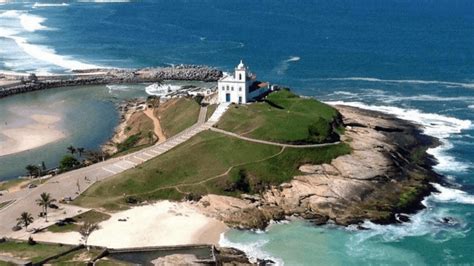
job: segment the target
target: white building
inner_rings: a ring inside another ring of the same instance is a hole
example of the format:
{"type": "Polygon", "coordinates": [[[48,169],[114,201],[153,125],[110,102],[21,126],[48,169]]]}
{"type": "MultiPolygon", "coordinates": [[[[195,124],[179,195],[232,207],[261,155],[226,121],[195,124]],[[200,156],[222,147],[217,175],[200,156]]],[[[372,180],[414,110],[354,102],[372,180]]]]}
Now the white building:
{"type": "Polygon", "coordinates": [[[218,95],[220,103],[228,102],[237,103],[246,103],[253,100],[267,91],[269,87],[267,83],[264,83],[256,81],[256,76],[250,73],[249,69],[247,68],[241,60],[239,64],[235,69],[234,74],[232,75],[225,76],[218,81],[218,95]]]}

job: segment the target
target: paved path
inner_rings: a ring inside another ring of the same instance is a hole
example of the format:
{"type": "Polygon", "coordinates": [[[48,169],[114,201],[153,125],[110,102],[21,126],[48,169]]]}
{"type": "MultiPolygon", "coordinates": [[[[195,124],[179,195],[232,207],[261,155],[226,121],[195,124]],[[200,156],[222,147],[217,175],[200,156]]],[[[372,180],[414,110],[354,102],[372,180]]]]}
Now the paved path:
{"type": "MultiPolygon", "coordinates": [[[[93,184],[112,176],[137,166],[168,151],[199,133],[210,128],[216,123],[227,108],[227,105],[217,107],[219,113],[212,116],[213,120],[205,122],[207,107],[202,107],[196,124],[163,142],[130,154],[108,160],[86,167],[55,176],[36,188],[32,189],[24,189],[15,193],[9,193],[0,197],[0,201],[15,200],[12,204],[0,209],[0,237],[4,236],[17,235],[17,233],[12,233],[11,229],[16,223],[16,218],[20,216],[21,212],[25,211],[29,212],[34,216],[36,221],[28,228],[38,228],[47,225],[42,218],[37,217],[40,211],[40,207],[35,202],[43,192],[49,193],[57,200],[67,197],[75,198],[93,184]]],[[[48,224],[52,224],[55,220],[66,217],[71,217],[75,215],[80,211],[86,210],[75,206],[61,205],[61,214],[52,212],[52,216],[48,224]]]]}
{"type": "Polygon", "coordinates": [[[232,132],[227,131],[220,129],[212,127],[211,126],[210,130],[224,134],[241,139],[247,141],[264,144],[282,147],[293,148],[308,148],[323,147],[335,145],[342,143],[339,141],[330,143],[314,144],[304,144],[300,145],[294,144],[285,144],[274,142],[256,139],[245,137],[232,132]]]}

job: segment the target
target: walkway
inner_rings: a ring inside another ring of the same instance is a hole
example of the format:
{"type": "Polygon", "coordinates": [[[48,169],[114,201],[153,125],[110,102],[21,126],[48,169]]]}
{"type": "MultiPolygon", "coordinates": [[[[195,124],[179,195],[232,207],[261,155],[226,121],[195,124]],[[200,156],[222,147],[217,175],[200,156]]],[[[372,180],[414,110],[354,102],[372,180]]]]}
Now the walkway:
{"type": "Polygon", "coordinates": [[[144,112],[144,114],[148,116],[153,122],[154,126],[154,132],[155,134],[158,138],[158,144],[162,143],[166,140],[166,136],[164,134],[162,130],[160,121],[159,120],[154,114],[154,108],[147,108],[144,112]]]}
{"type": "Polygon", "coordinates": [[[330,143],[314,144],[304,144],[300,145],[294,144],[286,144],[268,141],[250,138],[239,135],[235,133],[216,128],[213,127],[209,130],[224,134],[241,139],[246,141],[270,145],[282,147],[293,148],[313,148],[330,146],[340,144],[341,142],[339,141],[330,143]]]}
{"type": "Polygon", "coordinates": [[[202,107],[196,124],[163,142],[130,154],[111,159],[69,172],[55,176],[36,188],[32,189],[26,189],[13,193],[8,193],[0,197],[0,201],[14,200],[14,202],[5,207],[0,210],[0,237],[5,236],[17,236],[19,232],[14,233],[11,229],[16,223],[16,219],[24,211],[31,213],[34,217],[36,221],[28,228],[39,228],[54,223],[54,221],[62,218],[75,216],[81,211],[87,210],[76,206],[66,205],[61,205],[64,210],[54,212],[52,209],[49,215],[49,223],[45,223],[44,219],[37,216],[40,211],[40,207],[35,202],[43,192],[50,193],[52,197],[58,200],[69,197],[73,199],[77,197],[88,188],[95,183],[135,167],[168,151],[199,133],[210,128],[216,123],[227,108],[227,106],[219,107],[220,113],[215,112],[212,121],[204,122],[206,117],[207,107],[202,107]]]}

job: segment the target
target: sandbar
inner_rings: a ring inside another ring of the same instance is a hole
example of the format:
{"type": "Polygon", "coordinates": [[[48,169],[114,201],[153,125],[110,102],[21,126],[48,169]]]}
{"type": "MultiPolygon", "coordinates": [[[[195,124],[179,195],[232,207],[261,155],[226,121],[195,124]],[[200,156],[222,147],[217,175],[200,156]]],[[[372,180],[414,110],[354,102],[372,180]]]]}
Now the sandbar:
{"type": "Polygon", "coordinates": [[[23,127],[2,129],[0,134],[6,140],[0,141],[0,156],[4,156],[40,147],[47,144],[57,141],[65,137],[65,133],[58,129],[56,125],[61,119],[59,116],[34,114],[29,117],[35,122],[23,127]]]}

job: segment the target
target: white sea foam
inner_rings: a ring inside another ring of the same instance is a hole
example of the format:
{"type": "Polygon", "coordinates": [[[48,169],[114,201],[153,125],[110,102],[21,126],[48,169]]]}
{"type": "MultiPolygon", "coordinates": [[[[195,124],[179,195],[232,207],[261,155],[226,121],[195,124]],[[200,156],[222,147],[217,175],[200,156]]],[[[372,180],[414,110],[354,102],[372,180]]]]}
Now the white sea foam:
{"type": "Polygon", "coordinates": [[[73,59],[67,56],[58,55],[55,50],[46,46],[29,43],[27,39],[23,34],[26,32],[32,32],[49,29],[41,23],[45,22],[45,18],[30,14],[25,11],[10,10],[0,13],[0,17],[9,20],[9,27],[0,27],[0,37],[1,37],[13,40],[17,45],[20,48],[28,55],[38,60],[70,70],[79,69],[88,69],[99,68],[100,66],[84,63],[73,59]]]}
{"type": "Polygon", "coordinates": [[[432,194],[431,198],[436,201],[447,202],[453,202],[463,204],[474,204],[474,195],[470,195],[464,191],[452,188],[448,188],[435,183],[431,184],[439,191],[432,194]]]}
{"type": "Polygon", "coordinates": [[[251,262],[256,263],[258,259],[268,259],[274,261],[276,265],[284,265],[284,263],[281,259],[271,256],[267,253],[262,250],[262,247],[268,243],[268,240],[259,240],[254,242],[248,243],[239,243],[233,242],[227,239],[224,234],[221,234],[219,242],[219,245],[223,247],[232,247],[241,250],[245,252],[251,262]]]}
{"type": "Polygon", "coordinates": [[[290,56],[289,58],[284,60],[278,64],[274,71],[279,75],[283,75],[287,71],[289,67],[291,62],[296,62],[300,60],[301,58],[298,56],[290,56]]]}
{"type": "Polygon", "coordinates": [[[35,2],[37,3],[33,4],[32,8],[49,7],[62,7],[69,6],[69,4],[65,3],[41,3],[35,2]]]}
{"type": "Polygon", "coordinates": [[[108,88],[110,94],[111,93],[115,91],[127,91],[131,88],[127,85],[120,85],[114,84],[110,84],[105,86],[108,88]]]}
{"type": "Polygon", "coordinates": [[[463,130],[471,128],[472,124],[470,120],[463,120],[448,116],[430,113],[424,113],[415,109],[406,109],[390,106],[373,106],[358,102],[351,102],[335,101],[327,103],[332,104],[339,104],[352,106],[375,111],[379,111],[392,114],[402,119],[414,122],[424,127],[424,133],[437,138],[441,140],[441,145],[435,148],[428,149],[428,153],[434,156],[437,160],[438,164],[434,166],[434,169],[443,172],[464,172],[472,166],[468,163],[458,161],[446,152],[454,146],[446,139],[453,134],[459,134],[463,130]]]}
{"type": "Polygon", "coordinates": [[[435,84],[449,86],[462,87],[472,89],[474,89],[474,83],[470,83],[452,82],[447,81],[427,80],[399,80],[383,79],[368,77],[346,77],[342,78],[328,78],[324,80],[344,80],[361,81],[372,82],[393,83],[397,83],[418,84],[435,84]]]}
{"type": "Polygon", "coordinates": [[[468,108],[473,109],[474,109],[474,105],[469,105],[468,108]]]}
{"type": "Polygon", "coordinates": [[[285,61],[288,62],[295,62],[300,60],[301,58],[298,56],[291,56],[290,58],[285,61]]]}

